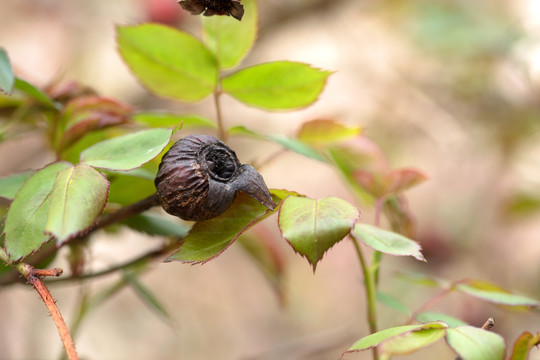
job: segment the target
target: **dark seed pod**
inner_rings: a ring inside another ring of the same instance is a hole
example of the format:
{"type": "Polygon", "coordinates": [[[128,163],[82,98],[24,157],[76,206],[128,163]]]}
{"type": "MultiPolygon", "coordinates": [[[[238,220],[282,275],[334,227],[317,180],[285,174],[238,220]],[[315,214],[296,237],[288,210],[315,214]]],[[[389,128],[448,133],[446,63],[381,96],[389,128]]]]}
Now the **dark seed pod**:
{"type": "Polygon", "coordinates": [[[194,135],[182,139],[175,143],[163,157],[155,182],[157,190],[157,195],[161,205],[166,212],[186,220],[193,220],[198,221],[213,218],[223,213],[232,203],[238,191],[244,192],[257,200],[266,207],[273,210],[276,206],[261,175],[252,166],[240,163],[234,151],[213,136],[205,135],[194,135]]]}
{"type": "Polygon", "coordinates": [[[237,0],[177,0],[184,10],[186,10],[195,15],[203,14],[204,16],[221,15],[229,15],[240,21],[243,17],[244,11],[243,5],[237,0]]]}

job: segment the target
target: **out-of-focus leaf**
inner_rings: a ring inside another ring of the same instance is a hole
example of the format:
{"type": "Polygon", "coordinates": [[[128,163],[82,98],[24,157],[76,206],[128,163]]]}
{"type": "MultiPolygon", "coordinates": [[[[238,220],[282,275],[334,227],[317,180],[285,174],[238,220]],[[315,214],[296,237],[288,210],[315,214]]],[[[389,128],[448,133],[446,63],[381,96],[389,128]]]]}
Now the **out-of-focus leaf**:
{"type": "Polygon", "coordinates": [[[264,139],[264,135],[260,134],[241,125],[237,125],[232,127],[228,129],[228,134],[232,136],[245,136],[252,137],[258,139],[264,139]]]}
{"type": "Polygon", "coordinates": [[[381,352],[386,355],[404,355],[412,353],[431,345],[445,336],[447,327],[441,324],[435,323],[435,326],[417,330],[389,339],[381,344],[380,345],[381,352]]]}
{"type": "Polygon", "coordinates": [[[170,141],[172,134],[172,130],[158,128],[145,130],[106,140],[98,143],[88,148],[81,153],[80,158],[80,162],[95,167],[114,170],[131,170],[141,166],[159,155],[170,141]]]}
{"type": "Polygon", "coordinates": [[[59,146],[60,149],[64,149],[70,146],[77,141],[90,132],[109,127],[125,124],[130,122],[131,107],[116,100],[99,96],[86,96],[76,98],[72,100],[66,105],[63,116],[66,123],[66,130],[63,134],[59,146]]]}
{"type": "Polygon", "coordinates": [[[280,61],[256,65],[243,69],[225,77],[222,81],[223,91],[234,97],[245,104],[271,110],[286,110],[302,108],[315,102],[325,86],[327,78],[332,72],[316,69],[306,64],[287,61],[280,61]]]}
{"type": "Polygon", "coordinates": [[[132,26],[122,26],[117,28],[119,50],[124,60],[143,85],[156,94],[165,97],[183,101],[198,101],[215,91],[218,77],[218,71],[216,60],[211,52],[196,38],[188,34],[166,26],[155,24],[143,24],[132,26]]]}
{"type": "Polygon", "coordinates": [[[393,309],[406,315],[410,315],[411,312],[409,308],[398,299],[386,293],[379,291],[377,293],[377,300],[381,303],[393,309]]]}
{"type": "Polygon", "coordinates": [[[294,138],[280,134],[274,134],[266,135],[260,134],[243,126],[234,126],[227,130],[230,136],[244,136],[276,143],[287,149],[303,156],[323,162],[327,162],[327,160],[312,146],[294,138]]]}
{"type": "Polygon", "coordinates": [[[279,298],[281,304],[285,303],[284,295],[283,276],[285,260],[284,255],[268,231],[258,231],[256,227],[253,232],[245,234],[238,239],[239,243],[242,247],[250,256],[269,282],[279,298]]]}
{"type": "Polygon", "coordinates": [[[124,276],[131,287],[139,297],[148,307],[159,315],[159,316],[168,321],[172,321],[172,318],[169,313],[166,309],[152,292],[137,279],[137,277],[126,271],[124,272],[124,276]]]}
{"type": "Polygon", "coordinates": [[[461,327],[451,328],[447,330],[446,341],[455,352],[464,360],[503,360],[505,356],[505,346],[504,339],[498,334],[483,329],[470,326],[459,326],[461,327]]]}
{"type": "Polygon", "coordinates": [[[407,203],[407,200],[403,194],[392,195],[385,198],[382,209],[384,214],[388,221],[391,229],[396,232],[408,237],[413,237],[416,233],[416,224],[410,209],[407,203]]]}
{"type": "Polygon", "coordinates": [[[27,256],[37,250],[46,242],[51,238],[44,233],[45,227],[49,211],[50,201],[50,197],[57,174],[63,170],[72,166],[69,162],[58,162],[50,165],[34,173],[24,184],[13,201],[6,217],[4,230],[5,236],[5,248],[11,260],[17,260],[27,256]]]}
{"type": "Polygon", "coordinates": [[[357,351],[363,351],[371,349],[390,339],[405,335],[405,334],[424,329],[443,329],[448,328],[446,324],[439,322],[428,323],[415,325],[409,325],[401,326],[385,329],[369,335],[355,342],[344,354],[357,351]]]}
{"type": "Polygon", "coordinates": [[[61,110],[61,105],[55,102],[47,95],[39,89],[25,80],[16,77],[14,85],[15,89],[19,90],[32,98],[42,105],[46,106],[48,108],[55,110],[61,110]]]}
{"type": "Polygon", "coordinates": [[[377,173],[365,170],[356,170],[353,174],[357,182],[368,192],[376,198],[381,198],[393,194],[398,194],[427,179],[427,177],[416,169],[403,168],[384,173],[377,173]]]}
{"type": "MultiPolygon", "coordinates": [[[[279,205],[275,210],[271,211],[254,199],[245,194],[240,192],[232,205],[221,215],[215,218],[203,221],[197,222],[186,237],[180,249],[166,260],[169,261],[179,261],[189,263],[204,263],[218,256],[234,242],[237,238],[254,225],[277,210],[279,205]]],[[[277,203],[283,199],[273,194],[273,200],[277,203]]]]}
{"type": "Polygon", "coordinates": [[[107,201],[107,197],[109,188],[109,183],[103,175],[88,165],[80,164],[75,166],[67,168],[58,173],[50,197],[49,213],[45,228],[45,232],[55,237],[58,245],[62,244],[71,238],[80,234],[87,230],[94,222],[101,213],[107,201]]]}
{"type": "Polygon", "coordinates": [[[439,2],[427,1],[415,1],[408,4],[408,10],[404,17],[407,18],[406,31],[410,32],[416,42],[423,48],[446,59],[453,59],[489,53],[500,53],[504,48],[509,46],[518,36],[517,29],[510,26],[508,21],[501,19],[499,14],[485,6],[480,6],[475,2],[458,3],[452,2],[439,2]]]}
{"type": "Polygon", "coordinates": [[[540,333],[537,332],[534,336],[531,332],[524,332],[519,336],[514,344],[511,355],[508,360],[528,360],[530,351],[534,347],[540,345],[540,333]]]}
{"type": "Polygon", "coordinates": [[[421,252],[421,248],[419,244],[397,233],[389,231],[367,224],[357,223],[353,229],[352,234],[357,240],[362,242],[376,250],[387,254],[399,256],[412,256],[421,261],[425,261],[425,260],[421,252]]]}
{"type": "Polygon", "coordinates": [[[109,202],[123,205],[127,205],[143,199],[153,194],[156,190],[153,179],[149,179],[136,176],[131,176],[119,174],[111,176],[111,182],[109,196],[109,202]]]}
{"type": "Polygon", "coordinates": [[[139,123],[152,127],[164,127],[171,128],[176,127],[181,123],[183,129],[198,128],[216,128],[215,123],[210,120],[198,115],[181,115],[166,113],[138,113],[133,116],[133,120],[139,123]]]}
{"type": "Polygon", "coordinates": [[[326,162],[325,158],[315,149],[309,145],[290,137],[283,135],[275,134],[277,135],[268,135],[267,138],[271,141],[277,143],[287,149],[304,156],[310,158],[323,162],[326,162]]]}
{"type": "Polygon", "coordinates": [[[513,216],[526,216],[534,214],[540,211],[540,194],[534,194],[528,193],[522,192],[524,193],[519,193],[510,198],[506,207],[509,214],[513,216]]]}
{"type": "Polygon", "coordinates": [[[359,136],[362,132],[362,128],[359,126],[347,126],[335,120],[327,119],[318,119],[304,123],[297,134],[297,139],[305,143],[315,146],[322,146],[345,140],[354,137],[359,136]]]}
{"type": "Polygon", "coordinates": [[[409,271],[402,271],[397,274],[398,278],[405,281],[419,285],[430,287],[445,287],[450,286],[450,281],[442,279],[415,272],[409,271]]]}
{"type": "Polygon", "coordinates": [[[388,188],[387,193],[392,194],[397,194],[402,192],[426,180],[427,176],[418,170],[411,168],[402,168],[398,169],[392,170],[386,175],[385,180],[387,183],[388,188]]]}
{"type": "Polygon", "coordinates": [[[464,326],[468,324],[461,320],[451,316],[443,313],[433,312],[422,312],[415,317],[417,321],[422,322],[442,321],[447,324],[452,328],[460,326],[464,326]]]}
{"type": "Polygon", "coordinates": [[[16,174],[0,179],[0,197],[7,198],[5,199],[13,200],[19,190],[23,185],[26,180],[33,174],[33,171],[27,171],[22,173],[16,174]]]}
{"type": "Polygon", "coordinates": [[[538,307],[540,303],[539,301],[525,296],[514,294],[507,290],[497,285],[487,281],[470,279],[459,281],[456,286],[456,289],[460,291],[484,300],[494,303],[503,305],[514,306],[538,307]]]}
{"type": "Polygon", "coordinates": [[[4,49],[0,47],[0,91],[9,95],[12,91],[15,79],[11,65],[8,56],[4,49]]]}
{"type": "Polygon", "coordinates": [[[348,234],[360,215],[357,208],[345,201],[334,197],[328,197],[318,200],[302,197],[289,196],[283,201],[279,213],[278,223],[283,237],[289,242],[293,249],[307,259],[315,271],[317,264],[322,258],[324,253],[348,234]]]}
{"type": "Polygon", "coordinates": [[[138,214],[122,222],[132,229],[149,235],[162,236],[174,236],[179,238],[183,238],[188,234],[190,227],[188,224],[179,220],[174,220],[167,216],[167,217],[156,214],[149,213],[138,214]]]}
{"type": "Polygon", "coordinates": [[[214,54],[221,69],[227,69],[235,67],[244,58],[251,48],[257,35],[258,19],[257,4],[255,0],[242,0],[245,12],[242,21],[238,21],[232,17],[226,16],[219,16],[205,17],[202,19],[203,29],[203,38],[206,45],[214,54]]]}

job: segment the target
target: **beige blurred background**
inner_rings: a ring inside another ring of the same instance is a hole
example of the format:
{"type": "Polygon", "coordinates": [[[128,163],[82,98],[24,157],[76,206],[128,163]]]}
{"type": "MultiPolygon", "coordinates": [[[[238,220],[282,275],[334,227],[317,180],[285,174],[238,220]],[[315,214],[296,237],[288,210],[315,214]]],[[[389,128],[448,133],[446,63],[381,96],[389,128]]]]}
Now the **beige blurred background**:
{"type": "MultiPolygon", "coordinates": [[[[244,65],[282,59],[303,61],[334,72],[317,104],[301,111],[269,113],[244,106],[224,96],[224,114],[227,125],[242,124],[266,133],[294,134],[302,122],[318,118],[331,118],[365,127],[365,133],[384,150],[392,167],[412,166],[428,174],[429,180],[406,194],[417,223],[417,240],[424,245],[427,265],[408,258],[384,257],[381,289],[397,297],[414,310],[438,292],[395,279],[396,270],[412,270],[453,280],[467,277],[485,279],[535,298],[540,298],[540,231],[538,205],[530,210],[514,206],[517,194],[525,194],[532,203],[540,197],[540,5],[536,0],[503,1],[362,0],[260,0],[260,37],[244,65]]],[[[233,246],[217,259],[202,266],[157,263],[140,278],[154,293],[172,315],[172,323],[157,316],[127,288],[103,304],[85,320],[75,341],[82,359],[218,359],[229,360],[276,359],[337,359],[355,340],[367,334],[362,278],[352,245],[346,240],[331,249],[313,273],[308,263],[277,237],[276,218],[270,218],[263,223],[276,235],[276,242],[286,256],[285,288],[286,300],[284,307],[251,260],[239,246],[233,246]]],[[[146,92],[129,72],[116,51],[115,25],[162,21],[200,36],[200,19],[183,12],[174,0],[59,1],[47,0],[2,0],[0,7],[0,46],[6,49],[18,75],[41,86],[58,79],[79,81],[108,96],[118,98],[140,109],[199,113],[215,119],[212,99],[189,105],[160,100],[146,92]]],[[[37,296],[28,286],[17,285],[0,289],[0,359],[57,359],[62,352],[55,326],[37,296]]],[[[337,196],[355,203],[355,197],[330,167],[294,154],[283,155],[262,170],[269,188],[289,188],[312,197],[337,196]]],[[[512,312],[463,295],[453,294],[434,308],[480,327],[489,316],[496,317],[495,331],[504,336],[509,347],[522,331],[540,331],[540,317],[536,313],[512,312]]],[[[114,238],[103,236],[94,239],[88,265],[96,270],[131,258],[157,245],[159,241],[124,229],[114,238]]],[[[53,159],[38,133],[0,144],[0,176],[42,166],[53,159]]],[[[113,275],[82,283],[50,286],[60,308],[70,324],[81,293],[103,290],[118,278],[113,275]]],[[[244,163],[262,159],[276,147],[233,138],[231,143],[244,163]]],[[[454,354],[441,343],[403,359],[454,359],[454,354]]],[[[407,317],[380,304],[380,328],[401,324],[407,317]]],[[[372,209],[361,207],[364,222],[372,221],[372,209]]],[[[345,359],[371,359],[371,353],[358,353],[345,359]]],[[[540,352],[534,349],[530,359],[540,359],[540,352]]]]}

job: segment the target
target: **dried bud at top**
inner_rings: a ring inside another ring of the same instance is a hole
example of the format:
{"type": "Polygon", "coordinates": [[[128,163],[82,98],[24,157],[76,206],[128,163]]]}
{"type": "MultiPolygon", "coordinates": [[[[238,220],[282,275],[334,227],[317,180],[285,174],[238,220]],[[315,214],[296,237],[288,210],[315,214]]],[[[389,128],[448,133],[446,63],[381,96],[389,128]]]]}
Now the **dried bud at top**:
{"type": "Polygon", "coordinates": [[[239,0],[180,0],[178,1],[182,8],[196,15],[203,13],[204,16],[221,15],[229,15],[240,21],[242,19],[244,12],[243,6],[239,0]]]}

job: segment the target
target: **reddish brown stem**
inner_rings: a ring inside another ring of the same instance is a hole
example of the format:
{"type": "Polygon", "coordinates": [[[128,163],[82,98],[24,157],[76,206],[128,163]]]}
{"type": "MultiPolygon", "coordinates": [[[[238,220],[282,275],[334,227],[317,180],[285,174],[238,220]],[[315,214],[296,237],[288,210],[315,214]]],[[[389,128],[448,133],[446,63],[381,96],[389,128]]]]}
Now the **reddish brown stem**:
{"type": "Polygon", "coordinates": [[[31,284],[38,293],[47,307],[57,327],[58,331],[67,353],[69,360],[78,360],[79,358],[73,341],[66,324],[50,292],[39,276],[58,276],[62,273],[62,269],[42,270],[33,268],[29,266],[26,268],[30,271],[25,271],[25,276],[30,284],[31,284]]]}

